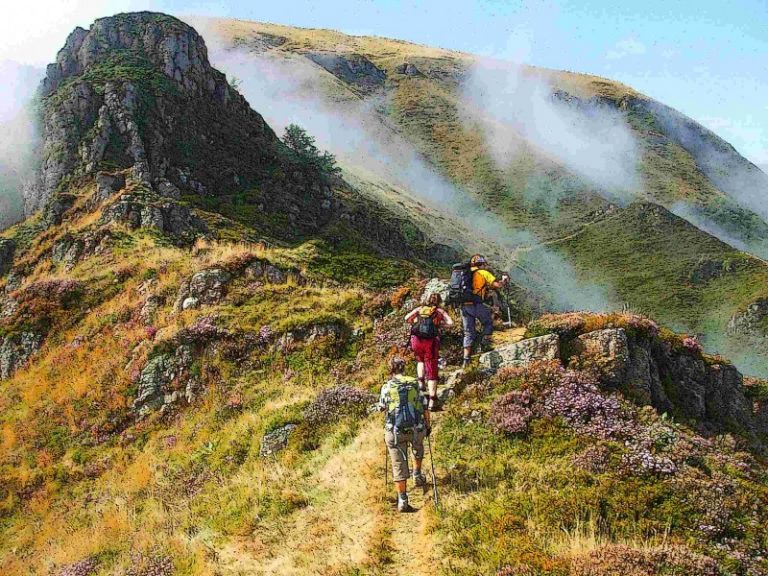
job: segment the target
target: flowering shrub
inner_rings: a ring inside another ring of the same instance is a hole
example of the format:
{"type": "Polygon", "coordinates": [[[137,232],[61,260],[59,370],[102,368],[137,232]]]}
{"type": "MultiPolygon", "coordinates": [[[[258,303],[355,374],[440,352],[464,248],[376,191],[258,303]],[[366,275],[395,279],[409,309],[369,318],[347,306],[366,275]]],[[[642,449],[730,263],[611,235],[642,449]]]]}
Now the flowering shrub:
{"type": "Polygon", "coordinates": [[[606,397],[601,394],[595,380],[581,372],[566,370],[562,375],[560,383],[545,395],[542,408],[543,415],[562,418],[567,425],[579,433],[603,439],[617,439],[628,429],[628,421],[623,413],[620,401],[617,396],[606,397]]]}
{"type": "Polygon", "coordinates": [[[572,559],[571,576],[611,576],[620,574],[624,576],[656,576],[656,574],[710,576],[719,576],[721,572],[716,561],[709,557],[701,555],[681,546],[662,547],[646,549],[637,549],[622,545],[607,545],[572,559]]]}
{"type": "Polygon", "coordinates": [[[497,398],[493,403],[491,407],[491,415],[489,421],[490,424],[497,433],[520,434],[527,433],[530,421],[533,417],[533,398],[530,390],[515,390],[497,398]]]}
{"type": "Polygon", "coordinates": [[[592,474],[600,474],[607,470],[610,463],[610,450],[603,444],[594,445],[589,447],[582,452],[573,456],[572,461],[573,465],[592,474]]]}
{"type": "Polygon", "coordinates": [[[145,329],[145,334],[147,339],[150,340],[154,340],[156,335],[158,331],[157,327],[153,326],[147,326],[145,329]]]}
{"type": "Polygon", "coordinates": [[[670,458],[662,455],[655,454],[644,445],[637,443],[627,443],[627,451],[622,458],[622,468],[627,472],[637,475],[649,474],[664,475],[670,475],[677,472],[677,466],[670,458]]]}
{"type": "Polygon", "coordinates": [[[98,565],[95,559],[91,558],[86,558],[64,567],[56,573],[59,576],[90,576],[96,572],[98,565]]]}
{"type": "Polygon", "coordinates": [[[531,568],[527,566],[518,564],[514,566],[506,566],[502,568],[496,572],[496,576],[535,576],[539,573],[531,568]]]}
{"type": "Polygon", "coordinates": [[[34,283],[27,288],[24,292],[25,296],[29,296],[33,298],[50,299],[56,299],[62,304],[69,301],[83,290],[83,285],[79,282],[69,279],[51,279],[34,283]]]}
{"type": "MultiPolygon", "coordinates": [[[[632,475],[672,475],[692,452],[683,450],[677,430],[673,425],[657,415],[651,408],[637,410],[623,403],[618,394],[605,396],[598,387],[599,378],[594,372],[565,369],[556,361],[535,362],[524,368],[515,368],[499,371],[491,382],[500,387],[515,379],[523,388],[501,395],[492,403],[489,424],[496,433],[518,434],[526,433],[533,418],[558,419],[577,434],[593,439],[623,442],[625,449],[621,459],[620,471],[632,475]]],[[[605,472],[610,464],[610,453],[606,447],[597,445],[574,457],[574,465],[595,473],[605,472]]]]}
{"type": "Polygon", "coordinates": [[[376,397],[372,394],[351,386],[339,386],[323,390],[310,405],[306,408],[304,413],[307,423],[311,425],[319,425],[331,423],[339,420],[345,416],[355,416],[360,417],[365,415],[368,407],[376,401],[376,397]]]}
{"type": "Polygon", "coordinates": [[[272,342],[275,336],[275,335],[272,329],[269,325],[265,325],[260,328],[258,335],[258,340],[261,345],[265,346],[272,342]]]}
{"type": "Polygon", "coordinates": [[[124,576],[172,576],[174,573],[174,566],[172,560],[165,556],[160,556],[146,557],[142,555],[132,555],[132,565],[124,574],[124,576]]]}
{"type": "Polygon", "coordinates": [[[216,316],[206,316],[197,319],[194,323],[180,331],[176,339],[183,343],[190,343],[198,345],[204,345],[210,342],[224,338],[231,334],[225,329],[217,327],[215,324],[216,316]]]}
{"type": "Polygon", "coordinates": [[[700,353],[703,349],[701,345],[695,337],[690,336],[686,336],[682,341],[682,345],[687,349],[693,352],[700,353]]]}

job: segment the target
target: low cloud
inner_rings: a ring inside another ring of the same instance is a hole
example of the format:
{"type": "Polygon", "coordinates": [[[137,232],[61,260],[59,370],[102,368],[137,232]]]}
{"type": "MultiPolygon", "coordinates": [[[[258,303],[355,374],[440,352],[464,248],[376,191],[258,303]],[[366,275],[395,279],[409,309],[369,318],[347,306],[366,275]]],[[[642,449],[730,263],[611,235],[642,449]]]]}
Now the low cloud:
{"type": "Polygon", "coordinates": [[[43,75],[43,70],[10,61],[0,61],[0,230],[23,218],[23,206],[22,187],[31,178],[34,168],[34,151],[37,140],[37,128],[32,107],[32,101],[35,90],[43,75]]]}
{"type": "Polygon", "coordinates": [[[519,256],[520,249],[538,243],[537,238],[529,231],[511,229],[465,192],[455,186],[433,168],[386,120],[379,110],[386,102],[361,100],[341,85],[337,79],[306,58],[281,54],[273,57],[269,52],[253,52],[241,49],[231,49],[216,42],[215,31],[206,31],[205,22],[194,21],[194,25],[204,33],[213,65],[239,81],[239,90],[279,135],[291,122],[300,125],[316,138],[318,145],[336,155],[342,166],[395,185],[432,209],[466,225],[477,237],[467,239],[467,249],[489,243],[495,245],[499,255],[497,265],[508,268],[518,282],[541,295],[551,309],[605,309],[608,301],[607,293],[601,288],[582,284],[571,266],[557,254],[541,249],[524,257],[519,256]]]}
{"type": "Polygon", "coordinates": [[[558,98],[549,82],[539,74],[514,63],[494,60],[482,60],[475,64],[464,83],[462,100],[467,113],[467,121],[482,128],[497,166],[503,170],[509,167],[518,154],[522,153],[521,142],[534,147],[540,155],[552,159],[593,186],[611,200],[631,198],[641,186],[638,172],[639,148],[623,114],[612,107],[592,102],[578,102],[570,100],[565,96],[558,98]]]}
{"type": "Polygon", "coordinates": [[[606,58],[610,60],[617,60],[622,59],[628,56],[638,56],[646,53],[646,46],[642,43],[635,39],[628,38],[617,42],[613,48],[606,53],[606,58]]]}

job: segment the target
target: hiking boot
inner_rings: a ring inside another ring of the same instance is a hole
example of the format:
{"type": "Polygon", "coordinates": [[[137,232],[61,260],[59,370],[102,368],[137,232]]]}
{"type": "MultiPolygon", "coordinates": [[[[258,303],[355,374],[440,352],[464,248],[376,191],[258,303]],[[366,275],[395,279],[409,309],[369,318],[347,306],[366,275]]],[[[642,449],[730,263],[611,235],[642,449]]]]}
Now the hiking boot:
{"type": "Polygon", "coordinates": [[[430,398],[429,396],[428,410],[431,412],[438,412],[442,410],[442,408],[439,403],[437,396],[431,396],[430,398]]]}
{"type": "Polygon", "coordinates": [[[407,494],[398,495],[397,508],[398,512],[405,513],[409,512],[413,512],[414,510],[410,505],[408,499],[407,494]]]}
{"type": "Polygon", "coordinates": [[[415,487],[423,487],[427,485],[427,480],[423,473],[419,471],[417,473],[416,470],[413,474],[413,479],[415,487]]]}

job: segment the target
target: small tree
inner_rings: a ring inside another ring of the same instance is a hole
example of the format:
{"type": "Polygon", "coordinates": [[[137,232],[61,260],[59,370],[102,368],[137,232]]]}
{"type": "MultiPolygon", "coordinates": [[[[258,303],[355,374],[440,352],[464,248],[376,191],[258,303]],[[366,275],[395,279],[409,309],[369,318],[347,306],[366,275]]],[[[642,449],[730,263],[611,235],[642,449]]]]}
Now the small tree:
{"type": "Polygon", "coordinates": [[[315,139],[311,136],[302,128],[295,124],[290,124],[285,130],[283,137],[283,141],[287,147],[295,153],[302,163],[312,166],[324,173],[331,174],[340,172],[340,168],[336,164],[335,156],[327,151],[320,153],[315,143],[315,139]]]}

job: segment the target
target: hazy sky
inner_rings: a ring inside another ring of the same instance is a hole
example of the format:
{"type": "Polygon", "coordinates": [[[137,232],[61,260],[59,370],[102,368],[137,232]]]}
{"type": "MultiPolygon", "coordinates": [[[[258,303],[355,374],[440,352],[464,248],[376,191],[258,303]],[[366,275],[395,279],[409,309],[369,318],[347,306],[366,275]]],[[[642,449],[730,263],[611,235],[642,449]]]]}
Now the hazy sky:
{"type": "Polygon", "coordinates": [[[452,4],[444,0],[357,0],[255,2],[248,0],[221,2],[187,2],[176,0],[29,0],[5,6],[0,24],[0,58],[39,66],[51,61],[74,25],[88,26],[94,18],[125,10],[152,9],[179,15],[193,14],[226,16],[308,27],[332,28],[355,34],[375,34],[488,55],[518,59],[531,64],[594,74],[617,79],[693,117],[731,142],[740,152],[759,165],[768,164],[768,0],[738,0],[726,3],[721,0],[620,2],[613,0],[477,1],[452,4]]]}

